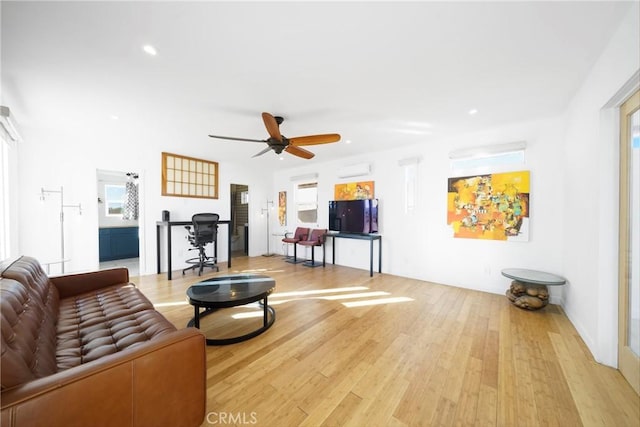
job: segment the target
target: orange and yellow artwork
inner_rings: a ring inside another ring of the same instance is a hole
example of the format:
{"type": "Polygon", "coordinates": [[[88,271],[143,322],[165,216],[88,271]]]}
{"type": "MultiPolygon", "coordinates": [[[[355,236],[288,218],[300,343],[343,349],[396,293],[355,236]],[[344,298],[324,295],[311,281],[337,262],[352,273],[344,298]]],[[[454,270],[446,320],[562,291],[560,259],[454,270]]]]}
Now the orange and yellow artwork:
{"type": "Polygon", "coordinates": [[[530,171],[525,171],[448,178],[448,185],[447,224],[452,225],[454,237],[459,238],[518,241],[528,241],[529,228],[530,184],[530,171]]]}
{"type": "Polygon", "coordinates": [[[286,226],[286,191],[281,191],[279,192],[278,203],[278,212],[279,224],[282,226],[286,226]]]}
{"type": "Polygon", "coordinates": [[[334,200],[349,200],[374,199],[374,181],[367,181],[365,182],[356,182],[340,184],[335,184],[334,196],[334,200]]]}

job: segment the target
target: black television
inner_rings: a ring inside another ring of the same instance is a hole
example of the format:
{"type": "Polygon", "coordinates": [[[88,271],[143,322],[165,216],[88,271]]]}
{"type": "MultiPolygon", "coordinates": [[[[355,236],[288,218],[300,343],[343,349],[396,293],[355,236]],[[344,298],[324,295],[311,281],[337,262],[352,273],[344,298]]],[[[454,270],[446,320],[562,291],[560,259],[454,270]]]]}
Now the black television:
{"type": "Polygon", "coordinates": [[[378,199],[366,199],[364,200],[347,200],[329,201],[329,230],[344,233],[352,233],[365,234],[378,232],[378,199]]]}

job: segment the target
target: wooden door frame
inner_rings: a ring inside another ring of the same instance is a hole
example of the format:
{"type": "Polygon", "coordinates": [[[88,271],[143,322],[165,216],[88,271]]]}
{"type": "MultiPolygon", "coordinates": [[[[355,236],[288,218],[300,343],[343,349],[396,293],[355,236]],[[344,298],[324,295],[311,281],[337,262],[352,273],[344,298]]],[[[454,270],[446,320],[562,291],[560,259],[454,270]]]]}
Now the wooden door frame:
{"type": "Polygon", "coordinates": [[[628,335],[628,310],[629,298],[628,287],[629,259],[628,254],[630,242],[629,209],[630,203],[629,196],[630,188],[629,184],[630,162],[630,155],[628,146],[630,135],[629,117],[640,108],[640,89],[628,98],[620,107],[620,180],[619,187],[620,191],[619,220],[619,290],[618,317],[618,367],[635,391],[640,394],[640,373],[637,366],[638,357],[627,347],[628,335]]]}

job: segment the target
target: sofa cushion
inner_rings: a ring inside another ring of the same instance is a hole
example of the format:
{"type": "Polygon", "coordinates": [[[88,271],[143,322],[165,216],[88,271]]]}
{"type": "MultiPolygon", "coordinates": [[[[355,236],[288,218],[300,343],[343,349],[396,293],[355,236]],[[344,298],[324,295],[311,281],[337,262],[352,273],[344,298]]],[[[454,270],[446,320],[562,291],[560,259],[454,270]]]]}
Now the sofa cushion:
{"type": "Polygon", "coordinates": [[[58,370],[64,370],[128,348],[162,335],[176,330],[175,326],[168,321],[154,309],[152,304],[132,284],[111,287],[79,295],[61,301],[57,332],[57,349],[56,354],[58,370]]]}
{"type": "Polygon", "coordinates": [[[0,361],[2,365],[2,377],[1,385],[3,389],[37,378],[52,374],[57,371],[56,355],[56,325],[59,306],[59,295],[56,288],[51,284],[39,263],[30,257],[22,257],[2,268],[2,278],[0,278],[0,303],[2,338],[0,361]]]}

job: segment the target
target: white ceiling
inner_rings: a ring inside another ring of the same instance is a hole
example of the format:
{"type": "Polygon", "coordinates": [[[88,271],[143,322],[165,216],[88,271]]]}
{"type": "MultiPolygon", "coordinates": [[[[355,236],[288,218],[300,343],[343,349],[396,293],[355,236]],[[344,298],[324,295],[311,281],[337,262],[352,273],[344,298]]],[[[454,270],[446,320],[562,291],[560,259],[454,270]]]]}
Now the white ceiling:
{"type": "MultiPolygon", "coordinates": [[[[216,160],[243,161],[264,148],[260,143],[213,141],[207,133],[259,139],[268,137],[260,116],[262,110],[286,117],[281,132],[290,137],[319,133],[341,133],[341,143],[310,147],[319,162],[363,152],[419,143],[429,144],[451,135],[561,113],[607,43],[631,3],[618,2],[320,2],[196,2],[2,2],[2,104],[9,106],[23,129],[73,130],[78,134],[114,132],[123,136],[137,134],[136,143],[152,144],[162,135],[211,147],[216,160]],[[159,53],[152,57],[141,50],[146,43],[154,46],[159,53]]],[[[272,152],[253,160],[292,167],[307,162],[289,155],[281,163],[272,152]]]]}

